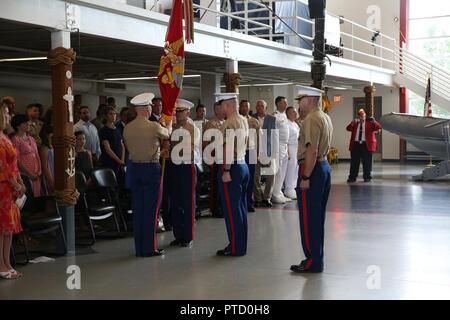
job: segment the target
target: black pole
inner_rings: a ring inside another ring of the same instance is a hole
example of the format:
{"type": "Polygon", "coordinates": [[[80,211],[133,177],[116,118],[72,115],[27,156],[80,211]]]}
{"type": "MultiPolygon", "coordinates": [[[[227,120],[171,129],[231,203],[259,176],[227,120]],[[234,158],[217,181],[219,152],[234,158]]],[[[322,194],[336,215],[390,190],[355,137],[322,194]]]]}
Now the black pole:
{"type": "Polygon", "coordinates": [[[326,75],[325,52],[325,16],[326,0],[309,0],[310,17],[315,19],[315,33],[314,42],[313,59],[311,66],[311,75],[313,82],[313,87],[320,89],[323,89],[323,83],[325,79],[326,75]]]}

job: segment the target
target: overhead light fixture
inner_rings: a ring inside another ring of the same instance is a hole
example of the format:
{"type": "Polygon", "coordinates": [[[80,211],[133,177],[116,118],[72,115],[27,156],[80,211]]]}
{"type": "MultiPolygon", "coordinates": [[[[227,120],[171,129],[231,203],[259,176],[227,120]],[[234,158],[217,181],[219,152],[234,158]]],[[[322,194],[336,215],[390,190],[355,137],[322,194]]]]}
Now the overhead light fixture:
{"type": "Polygon", "coordinates": [[[140,80],[144,80],[157,79],[157,77],[131,77],[125,78],[125,77],[123,78],[107,78],[103,80],[108,81],[125,81],[140,80]]]}
{"type": "Polygon", "coordinates": [[[13,62],[26,61],[30,61],[45,60],[48,58],[46,57],[30,57],[26,58],[12,58],[0,59],[0,62],[13,62]]]}
{"type": "MultiPolygon", "coordinates": [[[[239,87],[250,87],[267,86],[278,86],[291,85],[295,83],[266,83],[264,84],[253,84],[239,85],[239,87]]],[[[226,87],[224,85],[220,87],[226,87]]]]}
{"type": "MultiPolygon", "coordinates": [[[[153,77],[132,77],[124,78],[126,77],[120,78],[107,78],[103,80],[107,81],[123,81],[142,80],[153,80],[159,78],[155,76],[151,76],[153,77]]],[[[201,75],[184,75],[183,78],[190,78],[201,77],[201,75]]]]}
{"type": "Polygon", "coordinates": [[[340,90],[345,91],[343,90],[347,90],[350,88],[340,87],[328,87],[329,89],[340,90]]]}

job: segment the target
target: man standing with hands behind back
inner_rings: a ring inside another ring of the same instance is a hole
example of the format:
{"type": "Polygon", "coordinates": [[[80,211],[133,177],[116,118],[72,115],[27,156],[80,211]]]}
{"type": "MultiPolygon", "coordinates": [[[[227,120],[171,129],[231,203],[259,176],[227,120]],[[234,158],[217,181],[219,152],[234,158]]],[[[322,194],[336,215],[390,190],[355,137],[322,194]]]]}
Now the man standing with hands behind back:
{"type": "Polygon", "coordinates": [[[358,111],[358,117],[348,125],[346,129],[352,133],[350,143],[349,149],[351,152],[351,164],[349,177],[347,181],[349,183],[355,182],[358,176],[361,159],[363,164],[363,174],[364,182],[370,182],[372,178],[371,174],[372,168],[372,156],[377,148],[377,143],[375,134],[381,129],[381,125],[371,117],[366,122],[366,114],[363,108],[358,111]]]}
{"type": "Polygon", "coordinates": [[[303,123],[304,134],[300,136],[298,148],[298,158],[300,165],[297,192],[302,247],[306,258],[298,265],[291,265],[291,271],[298,273],[318,273],[323,271],[324,265],[324,240],[326,208],[331,185],[331,170],[327,160],[327,156],[331,143],[333,128],[330,117],[323,112],[321,100],[323,91],[315,88],[299,86],[299,106],[308,113],[303,123]]]}

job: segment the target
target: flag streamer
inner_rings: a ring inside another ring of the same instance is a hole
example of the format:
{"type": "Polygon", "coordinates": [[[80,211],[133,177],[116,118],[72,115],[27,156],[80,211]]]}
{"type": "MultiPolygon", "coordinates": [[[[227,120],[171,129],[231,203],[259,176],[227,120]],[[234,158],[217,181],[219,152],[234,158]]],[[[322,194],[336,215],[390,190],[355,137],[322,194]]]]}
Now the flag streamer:
{"type": "MultiPolygon", "coordinates": [[[[182,90],[182,85],[185,66],[185,55],[184,46],[185,38],[183,34],[183,4],[182,0],[173,0],[172,11],[165,39],[164,50],[160,60],[160,66],[158,74],[158,79],[161,95],[163,102],[163,107],[161,121],[163,123],[171,119],[175,109],[175,104],[178,97],[182,90]]],[[[184,0],[184,9],[186,32],[186,42],[190,43],[193,42],[193,11],[192,0],[184,0]]]]}

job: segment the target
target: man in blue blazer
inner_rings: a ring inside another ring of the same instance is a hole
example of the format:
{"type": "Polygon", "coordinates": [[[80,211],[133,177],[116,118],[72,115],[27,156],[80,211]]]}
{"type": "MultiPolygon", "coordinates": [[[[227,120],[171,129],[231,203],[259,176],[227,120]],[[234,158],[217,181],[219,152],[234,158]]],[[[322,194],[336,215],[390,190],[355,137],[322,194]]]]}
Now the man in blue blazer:
{"type": "Polygon", "coordinates": [[[262,130],[262,140],[260,141],[258,157],[258,162],[256,168],[254,189],[255,207],[272,207],[271,198],[272,198],[274,177],[276,171],[272,163],[260,162],[261,156],[263,153],[268,157],[273,157],[272,147],[277,153],[276,146],[276,132],[274,131],[276,128],[276,119],[273,115],[267,114],[267,104],[263,99],[256,102],[256,112],[253,116],[258,120],[262,130]],[[266,177],[264,192],[262,189],[261,182],[261,175],[266,177]],[[263,142],[265,148],[261,148],[263,142]]]}

